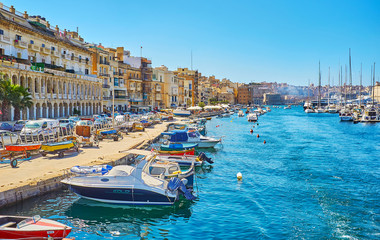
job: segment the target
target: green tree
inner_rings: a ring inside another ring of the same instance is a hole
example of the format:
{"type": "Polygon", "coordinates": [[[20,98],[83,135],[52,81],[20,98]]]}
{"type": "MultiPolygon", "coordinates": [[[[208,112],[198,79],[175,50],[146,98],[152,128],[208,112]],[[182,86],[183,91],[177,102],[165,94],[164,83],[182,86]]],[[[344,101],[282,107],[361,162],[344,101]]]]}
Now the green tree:
{"type": "Polygon", "coordinates": [[[15,85],[14,91],[15,90],[13,98],[11,102],[11,104],[14,108],[14,120],[19,120],[20,118],[20,111],[28,108],[32,106],[33,105],[33,101],[31,95],[28,91],[28,89],[23,87],[19,85],[15,85]]]}
{"type": "Polygon", "coordinates": [[[198,106],[204,108],[205,107],[205,103],[203,102],[199,102],[198,106]]]}
{"type": "Polygon", "coordinates": [[[3,121],[9,121],[9,112],[12,101],[15,99],[16,85],[12,84],[10,80],[4,78],[4,74],[0,72],[0,94],[1,108],[2,112],[1,119],[3,121]]]}
{"type": "Polygon", "coordinates": [[[9,114],[10,106],[13,106],[15,109],[15,117],[14,115],[15,120],[20,120],[20,110],[25,108],[29,108],[33,104],[31,96],[27,89],[19,85],[11,83],[10,79],[5,79],[3,73],[0,73],[0,94],[1,108],[2,112],[1,119],[3,121],[9,121],[9,114]]]}

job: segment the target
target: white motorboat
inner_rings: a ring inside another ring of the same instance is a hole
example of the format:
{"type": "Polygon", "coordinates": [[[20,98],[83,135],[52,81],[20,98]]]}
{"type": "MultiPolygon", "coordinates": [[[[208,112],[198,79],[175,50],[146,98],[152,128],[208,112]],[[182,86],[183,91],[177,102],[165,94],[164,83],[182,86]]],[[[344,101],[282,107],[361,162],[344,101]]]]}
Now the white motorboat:
{"type": "Polygon", "coordinates": [[[192,130],[194,131],[180,130],[173,130],[175,131],[161,133],[163,134],[161,135],[168,136],[169,136],[169,141],[172,143],[196,143],[198,144],[197,148],[210,148],[214,147],[217,143],[221,142],[221,139],[217,139],[209,137],[202,136],[198,131],[192,130]]]}
{"type": "Polygon", "coordinates": [[[255,113],[250,113],[247,115],[247,119],[249,122],[253,122],[258,120],[258,115],[255,113]]]}
{"type": "Polygon", "coordinates": [[[323,113],[326,111],[324,109],[320,107],[321,108],[317,108],[316,111],[315,109],[316,113],[323,113]]]}
{"type": "Polygon", "coordinates": [[[191,115],[191,112],[190,111],[183,108],[178,108],[174,110],[173,113],[176,116],[183,117],[187,117],[191,115]]]}
{"type": "Polygon", "coordinates": [[[306,108],[305,111],[305,113],[315,113],[315,110],[310,108],[306,108]]]}
{"type": "Polygon", "coordinates": [[[361,122],[368,122],[366,123],[375,122],[380,122],[380,113],[379,109],[373,108],[375,107],[371,107],[365,110],[361,119],[361,122]]]}
{"type": "Polygon", "coordinates": [[[244,117],[244,112],[241,110],[239,110],[238,115],[238,117],[244,117]]]}
{"type": "Polygon", "coordinates": [[[291,105],[286,105],[288,106],[284,107],[284,109],[291,109],[291,105]]]}
{"type": "Polygon", "coordinates": [[[179,190],[169,186],[170,182],[168,183],[166,180],[157,178],[147,174],[144,168],[147,163],[147,159],[142,159],[140,163],[135,167],[125,165],[115,166],[107,173],[103,175],[87,176],[75,176],[62,180],[61,182],[69,186],[69,189],[75,193],[85,198],[96,201],[107,203],[141,205],[172,205],[178,198],[179,190]]]}
{"type": "Polygon", "coordinates": [[[340,111],[339,116],[341,121],[353,121],[353,116],[350,110],[345,108],[344,108],[340,111]]]}

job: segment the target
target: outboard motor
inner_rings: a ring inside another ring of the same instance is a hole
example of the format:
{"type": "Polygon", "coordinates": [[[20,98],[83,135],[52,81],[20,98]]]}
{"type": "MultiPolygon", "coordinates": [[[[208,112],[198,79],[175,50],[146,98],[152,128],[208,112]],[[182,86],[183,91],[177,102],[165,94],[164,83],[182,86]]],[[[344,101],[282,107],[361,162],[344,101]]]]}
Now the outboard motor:
{"type": "Polygon", "coordinates": [[[206,161],[211,164],[214,163],[211,159],[212,158],[207,157],[204,152],[201,152],[198,156],[199,159],[203,161],[206,161]]]}
{"type": "Polygon", "coordinates": [[[185,185],[179,178],[173,177],[169,182],[167,186],[168,190],[172,191],[176,191],[177,190],[184,195],[187,200],[195,200],[196,198],[189,189],[187,189],[185,185]]]}

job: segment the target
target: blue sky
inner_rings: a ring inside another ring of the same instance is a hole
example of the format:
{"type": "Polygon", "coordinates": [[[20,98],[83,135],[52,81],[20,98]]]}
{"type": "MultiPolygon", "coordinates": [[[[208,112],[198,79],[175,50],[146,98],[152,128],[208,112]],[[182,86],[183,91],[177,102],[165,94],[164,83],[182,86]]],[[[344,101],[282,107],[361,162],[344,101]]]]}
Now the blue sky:
{"type": "MultiPolygon", "coordinates": [[[[214,75],[218,78],[226,77],[236,82],[285,82],[296,85],[307,85],[308,78],[313,84],[318,82],[318,61],[321,61],[322,83],[327,84],[328,67],[331,66],[331,79],[337,85],[339,64],[348,64],[348,48],[352,49],[353,83],[359,84],[360,64],[363,63],[363,85],[370,84],[371,65],[380,59],[380,1],[372,0],[365,1],[349,0],[314,0],[292,1],[279,0],[225,1],[141,1],[135,0],[115,1],[79,0],[51,1],[1,0],[6,6],[14,5],[19,12],[27,11],[31,15],[40,15],[48,19],[52,25],[74,31],[79,26],[79,33],[88,42],[100,43],[112,47],[123,46],[136,56],[140,56],[140,46],[143,46],[143,56],[150,58],[154,66],[166,65],[173,70],[179,67],[190,67],[191,51],[193,52],[193,67],[207,76],[214,75]]],[[[379,81],[380,66],[378,66],[376,81],[379,81]]]]}

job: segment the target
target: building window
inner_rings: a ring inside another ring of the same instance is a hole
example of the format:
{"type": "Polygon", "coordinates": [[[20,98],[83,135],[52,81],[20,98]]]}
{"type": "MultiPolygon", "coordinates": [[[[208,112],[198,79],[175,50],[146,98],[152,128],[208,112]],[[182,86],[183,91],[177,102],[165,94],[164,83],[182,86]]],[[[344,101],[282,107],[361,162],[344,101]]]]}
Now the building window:
{"type": "Polygon", "coordinates": [[[0,31],[0,35],[4,35],[4,32],[1,28],[0,31]]]}
{"type": "Polygon", "coordinates": [[[45,46],[45,44],[42,44],[43,49],[45,46]]]}
{"type": "Polygon", "coordinates": [[[85,74],[88,75],[89,74],[89,70],[87,69],[85,69],[85,74]]]}
{"type": "Polygon", "coordinates": [[[30,44],[34,44],[34,41],[32,40],[30,40],[30,44]]]}
{"type": "Polygon", "coordinates": [[[21,41],[21,37],[22,38],[20,35],[16,35],[16,40],[21,41]]]}
{"type": "Polygon", "coordinates": [[[55,51],[55,47],[51,47],[51,50],[55,51]]]}

